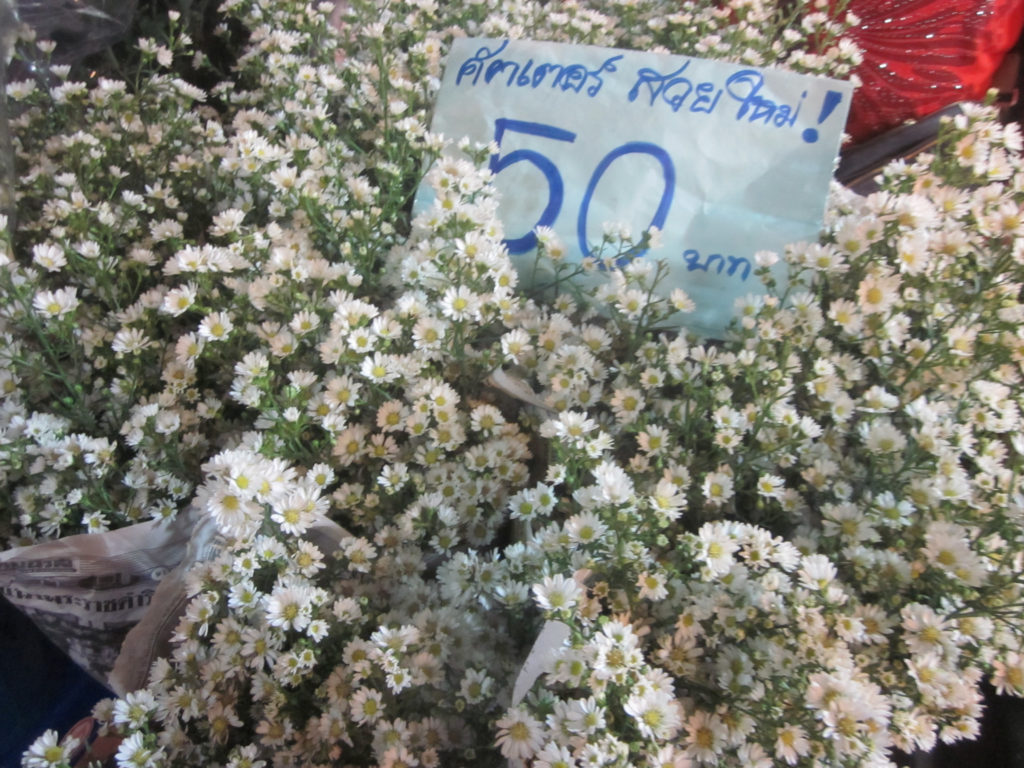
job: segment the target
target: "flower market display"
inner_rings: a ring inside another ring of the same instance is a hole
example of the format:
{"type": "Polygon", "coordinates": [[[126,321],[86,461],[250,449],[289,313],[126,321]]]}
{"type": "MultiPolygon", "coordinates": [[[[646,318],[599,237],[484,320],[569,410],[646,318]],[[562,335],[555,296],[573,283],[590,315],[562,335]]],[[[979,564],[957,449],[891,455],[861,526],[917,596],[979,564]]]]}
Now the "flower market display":
{"type": "MultiPolygon", "coordinates": [[[[538,232],[538,282],[518,273],[509,261],[488,159],[492,150],[428,131],[446,50],[457,35],[526,38],[678,53],[848,78],[859,52],[842,37],[851,20],[828,3],[596,1],[552,4],[365,0],[307,5],[293,0],[227,0],[202,48],[193,43],[201,19],[173,12],[102,71],[52,64],[6,87],[16,165],[15,206],[0,224],[0,466],[7,547],[196,513],[217,525],[221,553],[189,572],[187,608],[146,686],[96,708],[106,732],[118,734],[117,766],[515,766],[593,768],[600,766],[889,766],[894,749],[910,752],[977,735],[984,679],[1002,693],[1024,694],[1024,498],[1021,494],[1024,226],[1020,133],[977,106],[948,122],[933,152],[886,168],[879,191],[863,198],[834,186],[821,239],[757,255],[763,287],[740,302],[728,339],[704,339],[664,323],[691,299],[657,292],[660,274],[657,231],[629,232],[611,222],[592,262],[572,264],[551,232],[538,232]],[[513,686],[538,636],[552,621],[565,629],[525,696],[513,700],[513,686]],[[594,291],[577,288],[572,273],[603,269],[607,279],[594,291]],[[413,217],[411,201],[422,182],[435,190],[434,205],[413,217]],[[313,532],[325,518],[344,530],[330,545],[313,532]],[[789,284],[777,284],[768,267],[787,261],[789,284]]],[[[23,757],[29,767],[68,766],[74,747],[48,732],[23,757]]],[[[44,56],[53,46],[25,31],[16,56],[44,56]]]]}

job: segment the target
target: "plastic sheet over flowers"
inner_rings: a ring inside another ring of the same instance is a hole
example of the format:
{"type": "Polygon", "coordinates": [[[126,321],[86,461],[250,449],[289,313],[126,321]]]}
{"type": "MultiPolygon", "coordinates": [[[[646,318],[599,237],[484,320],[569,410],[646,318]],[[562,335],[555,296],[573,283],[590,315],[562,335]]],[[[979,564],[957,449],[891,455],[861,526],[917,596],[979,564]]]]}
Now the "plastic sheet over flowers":
{"type": "Polygon", "coordinates": [[[45,77],[48,64],[73,64],[121,39],[130,30],[136,8],[136,0],[9,0],[13,5],[20,22],[28,27],[36,40],[56,43],[51,55],[39,58],[35,63],[36,75],[45,77]]]}

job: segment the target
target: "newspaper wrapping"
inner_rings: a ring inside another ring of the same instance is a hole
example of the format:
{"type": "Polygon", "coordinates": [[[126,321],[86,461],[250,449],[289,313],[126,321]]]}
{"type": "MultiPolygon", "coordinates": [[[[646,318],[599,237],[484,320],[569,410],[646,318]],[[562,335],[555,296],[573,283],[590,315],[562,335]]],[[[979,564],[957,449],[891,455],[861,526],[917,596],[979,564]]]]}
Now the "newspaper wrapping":
{"type": "MultiPolygon", "coordinates": [[[[91,675],[120,695],[145,686],[152,662],[170,653],[170,640],[190,597],[185,586],[186,572],[197,563],[214,559],[224,547],[211,518],[191,506],[171,521],[152,521],[105,533],[77,535],[35,545],[0,552],[0,593],[28,616],[60,648],[91,675]]],[[[557,621],[546,624],[517,681],[517,702],[540,674],[553,651],[563,643],[568,629],[557,621]]],[[[497,368],[489,384],[539,411],[550,413],[550,408],[521,380],[497,368]]],[[[334,552],[347,531],[321,515],[307,533],[310,540],[326,554],[334,552]]]]}
{"type": "Polygon", "coordinates": [[[149,608],[132,628],[128,630],[107,681],[112,690],[120,696],[145,686],[151,665],[157,658],[169,656],[171,637],[176,626],[185,612],[189,597],[185,585],[186,574],[193,565],[214,559],[224,547],[212,518],[193,511],[189,516],[196,521],[191,536],[180,560],[158,585],[149,608]]]}
{"type": "MultiPolygon", "coordinates": [[[[145,686],[152,663],[158,658],[170,656],[170,643],[176,626],[185,612],[190,595],[186,589],[186,574],[195,564],[212,560],[223,550],[224,542],[217,534],[212,518],[204,514],[197,525],[180,564],[164,578],[157,589],[149,608],[134,627],[127,634],[107,683],[119,696],[145,686]]],[[[342,527],[322,516],[318,516],[305,536],[327,556],[337,550],[340,542],[348,534],[342,527]]]]}
{"type": "MultiPolygon", "coordinates": [[[[169,653],[172,634],[187,606],[186,573],[197,563],[214,559],[224,547],[211,517],[191,507],[169,523],[150,522],[100,534],[83,534],[0,553],[0,593],[33,620],[50,639],[84,669],[119,695],[143,687],[154,660],[169,653]]],[[[347,531],[323,516],[317,519],[306,536],[328,555],[335,550],[347,531]]]]}
{"type": "Polygon", "coordinates": [[[195,525],[193,512],[183,512],[170,522],[148,522],[100,534],[81,534],[30,546],[0,552],[0,594],[29,617],[53,642],[96,679],[104,683],[113,665],[124,637],[149,609],[161,579],[181,562],[195,525]]]}

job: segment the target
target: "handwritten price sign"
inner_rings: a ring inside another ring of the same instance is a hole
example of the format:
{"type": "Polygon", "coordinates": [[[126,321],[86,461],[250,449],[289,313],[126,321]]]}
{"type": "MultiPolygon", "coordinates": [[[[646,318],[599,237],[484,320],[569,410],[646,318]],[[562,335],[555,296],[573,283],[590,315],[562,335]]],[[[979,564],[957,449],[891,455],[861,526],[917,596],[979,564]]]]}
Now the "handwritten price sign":
{"type": "MultiPolygon", "coordinates": [[[[569,249],[569,259],[582,260],[601,239],[605,222],[625,223],[636,236],[652,225],[662,230],[661,246],[644,257],[665,259],[671,269],[663,293],[683,287],[698,307],[684,319],[688,328],[720,338],[731,319],[736,298],[763,289],[752,273],[755,252],[817,237],[852,87],[846,82],[673,55],[526,41],[457,39],[451,48],[431,129],[447,136],[497,142],[498,150],[489,161],[502,197],[500,209],[509,251],[526,278],[538,226],[552,227],[569,249]]],[[[785,282],[784,266],[775,277],[785,282]]]]}

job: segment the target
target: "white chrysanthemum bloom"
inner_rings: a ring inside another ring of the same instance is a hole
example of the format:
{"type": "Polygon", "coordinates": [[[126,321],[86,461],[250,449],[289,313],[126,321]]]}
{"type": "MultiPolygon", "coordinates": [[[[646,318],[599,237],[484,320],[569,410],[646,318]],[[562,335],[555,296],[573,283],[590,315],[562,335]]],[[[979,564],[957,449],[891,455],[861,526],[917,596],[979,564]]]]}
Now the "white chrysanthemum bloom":
{"type": "Polygon", "coordinates": [[[213,312],[204,317],[197,330],[199,337],[207,341],[222,341],[228,338],[234,328],[230,315],[225,312],[213,312]]]}
{"type": "Polygon", "coordinates": [[[484,700],[490,695],[494,688],[495,682],[486,671],[471,668],[466,670],[465,674],[460,684],[459,693],[469,704],[474,704],[484,700]]]}
{"type": "Polygon", "coordinates": [[[569,747],[550,741],[535,755],[531,764],[535,768],[577,768],[579,764],[569,747]]]}
{"type": "Polygon", "coordinates": [[[649,291],[637,288],[627,288],[619,292],[616,297],[615,302],[616,308],[629,319],[636,319],[647,309],[651,299],[649,291]]]}
{"type": "Polygon", "coordinates": [[[33,256],[33,263],[49,272],[58,272],[67,265],[66,257],[62,248],[52,243],[41,243],[34,245],[32,250],[33,256]]]}
{"type": "Polygon", "coordinates": [[[586,510],[569,518],[564,525],[564,531],[573,545],[584,545],[599,542],[608,528],[594,512],[586,510]]]}
{"type": "Polygon", "coordinates": [[[686,753],[688,757],[705,763],[716,764],[724,751],[727,734],[727,730],[719,715],[699,710],[688,718],[685,726],[687,731],[686,742],[686,753]]]}
{"type": "Polygon", "coordinates": [[[358,724],[368,723],[372,724],[378,721],[384,714],[383,696],[381,692],[371,688],[361,687],[349,699],[349,709],[352,721],[358,724]]]}
{"type": "Polygon", "coordinates": [[[687,500],[684,489],[667,477],[659,480],[652,494],[648,497],[654,510],[672,520],[678,519],[687,504],[687,500]]]}
{"type": "Polygon", "coordinates": [[[56,768],[62,765],[66,765],[79,743],[79,739],[60,740],[59,735],[55,730],[50,729],[46,731],[31,744],[29,748],[22,756],[22,765],[26,768],[56,768]]]}
{"type": "MultiPolygon", "coordinates": [[[[16,101],[25,99],[37,90],[37,84],[35,80],[31,79],[27,79],[9,83],[6,88],[6,93],[8,97],[16,101]]],[[[42,43],[48,41],[41,41],[39,45],[42,49],[42,43]]]]}
{"type": "Polygon", "coordinates": [[[860,309],[866,314],[874,314],[887,313],[897,302],[899,298],[899,290],[902,281],[899,275],[881,273],[883,274],[869,274],[860,283],[857,293],[860,309]]]}
{"type": "Polygon", "coordinates": [[[131,766],[131,768],[156,768],[162,764],[164,759],[164,748],[154,749],[146,745],[146,737],[142,732],[136,731],[124,739],[118,747],[115,758],[119,766],[131,766]]]}
{"type": "Polygon", "coordinates": [[[113,720],[117,725],[126,725],[132,728],[141,728],[148,723],[149,718],[157,711],[157,702],[152,693],[145,689],[130,692],[122,699],[117,700],[114,705],[113,720]]]}
{"type": "Polygon", "coordinates": [[[520,519],[526,521],[534,520],[540,512],[533,493],[531,489],[524,489],[511,496],[507,503],[507,508],[512,519],[520,519]]]}
{"type": "Polygon", "coordinates": [[[556,699],[554,711],[548,718],[546,722],[549,733],[557,734],[561,737],[571,734],[579,736],[589,736],[603,732],[607,728],[606,707],[598,703],[592,695],[586,698],[578,698],[566,700],[556,699]]]}
{"type": "Polygon", "coordinates": [[[77,288],[71,287],[52,290],[44,290],[36,294],[33,300],[33,307],[38,313],[48,317],[59,317],[75,311],[79,305],[79,300],[77,294],[77,288]]]}
{"type": "Polygon", "coordinates": [[[83,526],[88,533],[101,533],[109,530],[110,522],[109,518],[100,511],[93,510],[83,515],[82,522],[83,526]]]}
{"type": "Polygon", "coordinates": [[[208,232],[215,237],[225,237],[239,232],[246,213],[236,208],[230,208],[214,215],[208,232]]]}
{"type": "Polygon", "coordinates": [[[147,335],[144,329],[132,327],[118,329],[111,343],[111,349],[119,356],[136,354],[150,347],[155,346],[156,342],[147,335]]]}
{"type": "Polygon", "coordinates": [[[610,402],[617,420],[622,424],[629,424],[635,422],[646,406],[646,401],[641,392],[635,388],[623,388],[615,391],[610,402]]]}
{"type": "Polygon", "coordinates": [[[559,414],[557,418],[545,422],[541,427],[541,436],[561,439],[577,446],[582,445],[588,435],[598,427],[597,422],[590,418],[585,413],[574,411],[567,411],[559,414]]]}
{"type": "Polygon", "coordinates": [[[219,485],[206,497],[205,508],[212,515],[219,530],[226,536],[233,538],[244,538],[257,530],[262,520],[263,508],[247,494],[243,494],[226,485],[219,485]]]}
{"type": "Polygon", "coordinates": [[[630,503],[633,499],[634,493],[633,481],[621,466],[615,463],[603,460],[593,471],[598,498],[607,503],[618,505],[630,503]]]}
{"type": "Polygon", "coordinates": [[[591,660],[593,676],[598,680],[611,680],[621,683],[625,681],[629,673],[640,668],[644,662],[643,652],[640,647],[639,639],[631,626],[617,621],[612,621],[603,625],[600,632],[593,637],[585,648],[587,656],[591,660]]]}
{"type": "Polygon", "coordinates": [[[731,474],[721,471],[715,471],[707,474],[702,484],[702,488],[706,501],[713,506],[719,506],[733,497],[733,478],[731,474]]]}
{"type": "Polygon", "coordinates": [[[900,452],[906,447],[907,441],[906,437],[888,418],[880,418],[871,422],[861,423],[859,432],[868,449],[874,453],[880,453],[887,454],[900,452]]]}
{"type": "Polygon", "coordinates": [[[633,718],[639,730],[646,738],[657,741],[663,741],[675,738],[682,725],[682,707],[671,694],[655,688],[646,690],[641,694],[632,694],[623,705],[624,711],[633,718]]]}
{"type": "Polygon", "coordinates": [[[671,433],[664,427],[652,424],[648,426],[637,435],[637,439],[638,445],[642,451],[652,457],[662,455],[671,447],[671,433]]]}
{"type": "Polygon", "coordinates": [[[443,315],[451,321],[460,321],[481,320],[484,299],[469,287],[464,286],[454,286],[447,289],[441,298],[439,306],[443,315]]]}
{"type": "Polygon", "coordinates": [[[972,550],[967,530],[961,526],[951,522],[932,520],[928,525],[925,535],[925,545],[921,552],[927,563],[932,566],[944,571],[960,581],[971,586],[980,586],[984,581],[986,568],[981,556],[972,550]]]}
{"type": "Polygon", "coordinates": [[[360,367],[360,374],[372,382],[383,383],[394,381],[400,377],[399,365],[400,361],[393,355],[388,355],[380,352],[376,352],[364,358],[360,367]]]}
{"type": "Polygon", "coordinates": [[[836,578],[837,572],[836,566],[826,555],[820,554],[803,556],[801,567],[798,573],[801,583],[809,589],[820,591],[826,590],[836,578]]]}
{"type": "Polygon", "coordinates": [[[267,599],[265,606],[266,621],[270,626],[279,628],[286,631],[290,629],[301,631],[305,629],[312,619],[313,605],[312,601],[314,594],[309,587],[296,583],[276,586],[267,599]]]}
{"type": "Polygon", "coordinates": [[[785,486],[785,482],[783,478],[777,475],[769,474],[764,474],[758,479],[757,486],[758,494],[766,498],[777,499],[781,498],[785,486]]]}
{"type": "Polygon", "coordinates": [[[798,725],[788,724],[777,730],[774,753],[777,758],[784,761],[789,765],[796,765],[799,759],[807,754],[811,745],[803,728],[798,725]]]}
{"type": "Polygon", "coordinates": [[[665,574],[657,571],[648,571],[640,574],[637,580],[636,585],[639,591],[637,596],[641,599],[646,599],[654,601],[661,600],[668,596],[667,581],[665,574]]]}
{"type": "Polygon", "coordinates": [[[412,337],[418,348],[422,350],[436,350],[440,349],[448,331],[449,323],[441,318],[432,316],[424,316],[419,318],[413,328],[412,337]]]}
{"type": "Polygon", "coordinates": [[[530,335],[527,331],[521,328],[514,328],[503,335],[501,341],[502,352],[509,361],[516,362],[520,362],[533,351],[533,347],[530,335]]]}
{"type": "Polygon", "coordinates": [[[712,416],[715,426],[719,428],[728,428],[743,432],[747,431],[750,426],[750,417],[745,413],[732,407],[723,405],[719,407],[713,412],[712,416]]]}
{"type": "Polygon", "coordinates": [[[873,506],[877,513],[881,525],[892,527],[903,527],[910,524],[914,509],[913,504],[908,500],[897,500],[892,491],[884,491],[873,499],[873,506]]]}
{"type": "Polygon", "coordinates": [[[500,431],[500,428],[507,422],[499,409],[492,405],[486,404],[482,404],[473,408],[470,417],[470,424],[473,431],[488,435],[493,435],[500,431]]]}
{"type": "Polygon", "coordinates": [[[740,546],[730,534],[727,526],[719,523],[706,523],[698,532],[697,550],[696,555],[703,563],[712,577],[722,576],[729,572],[734,562],[734,554],[740,546]]]}
{"type": "Polygon", "coordinates": [[[941,616],[931,607],[918,603],[912,603],[905,606],[900,610],[901,624],[908,649],[913,653],[922,655],[935,654],[941,656],[956,653],[955,627],[952,623],[941,616]]]}
{"type": "Polygon", "coordinates": [[[1024,695],[1024,655],[1017,652],[1011,652],[1005,658],[996,660],[993,665],[994,669],[991,682],[999,695],[1014,695],[1019,696],[1024,695]]]}
{"type": "Polygon", "coordinates": [[[189,368],[194,368],[197,360],[201,354],[206,342],[194,333],[188,333],[179,337],[174,346],[174,353],[176,361],[189,368]]]}
{"type": "Polygon", "coordinates": [[[292,559],[300,574],[308,578],[315,576],[317,572],[327,567],[323,560],[323,554],[317,546],[310,541],[299,541],[295,552],[292,559]]]}
{"type": "Polygon", "coordinates": [[[377,556],[377,551],[372,543],[361,537],[348,537],[341,542],[341,549],[344,554],[348,568],[356,572],[367,573],[371,570],[372,562],[377,556]]]}
{"type": "Polygon", "coordinates": [[[320,496],[318,487],[298,487],[278,496],[271,504],[271,519],[278,524],[284,533],[293,536],[301,536],[313,523],[317,517],[325,512],[329,504],[328,500],[320,496]]]}
{"type": "Polygon", "coordinates": [[[878,413],[891,412],[900,406],[900,399],[886,390],[886,388],[880,385],[872,385],[860,398],[858,406],[858,410],[873,413],[878,413]]]}
{"type": "Polygon", "coordinates": [[[909,275],[921,275],[930,269],[936,262],[932,256],[930,249],[934,246],[931,235],[927,232],[919,231],[914,231],[901,237],[897,242],[897,256],[900,272],[909,275]]]}
{"type": "Polygon", "coordinates": [[[545,577],[541,583],[532,585],[535,601],[543,610],[558,612],[572,610],[583,595],[583,589],[575,579],[557,574],[553,576],[545,577]]]}
{"type": "Polygon", "coordinates": [[[502,756],[511,760],[524,760],[532,757],[541,747],[543,743],[544,731],[543,725],[523,707],[517,707],[506,711],[506,715],[497,721],[498,734],[496,744],[500,749],[502,756]]]}

